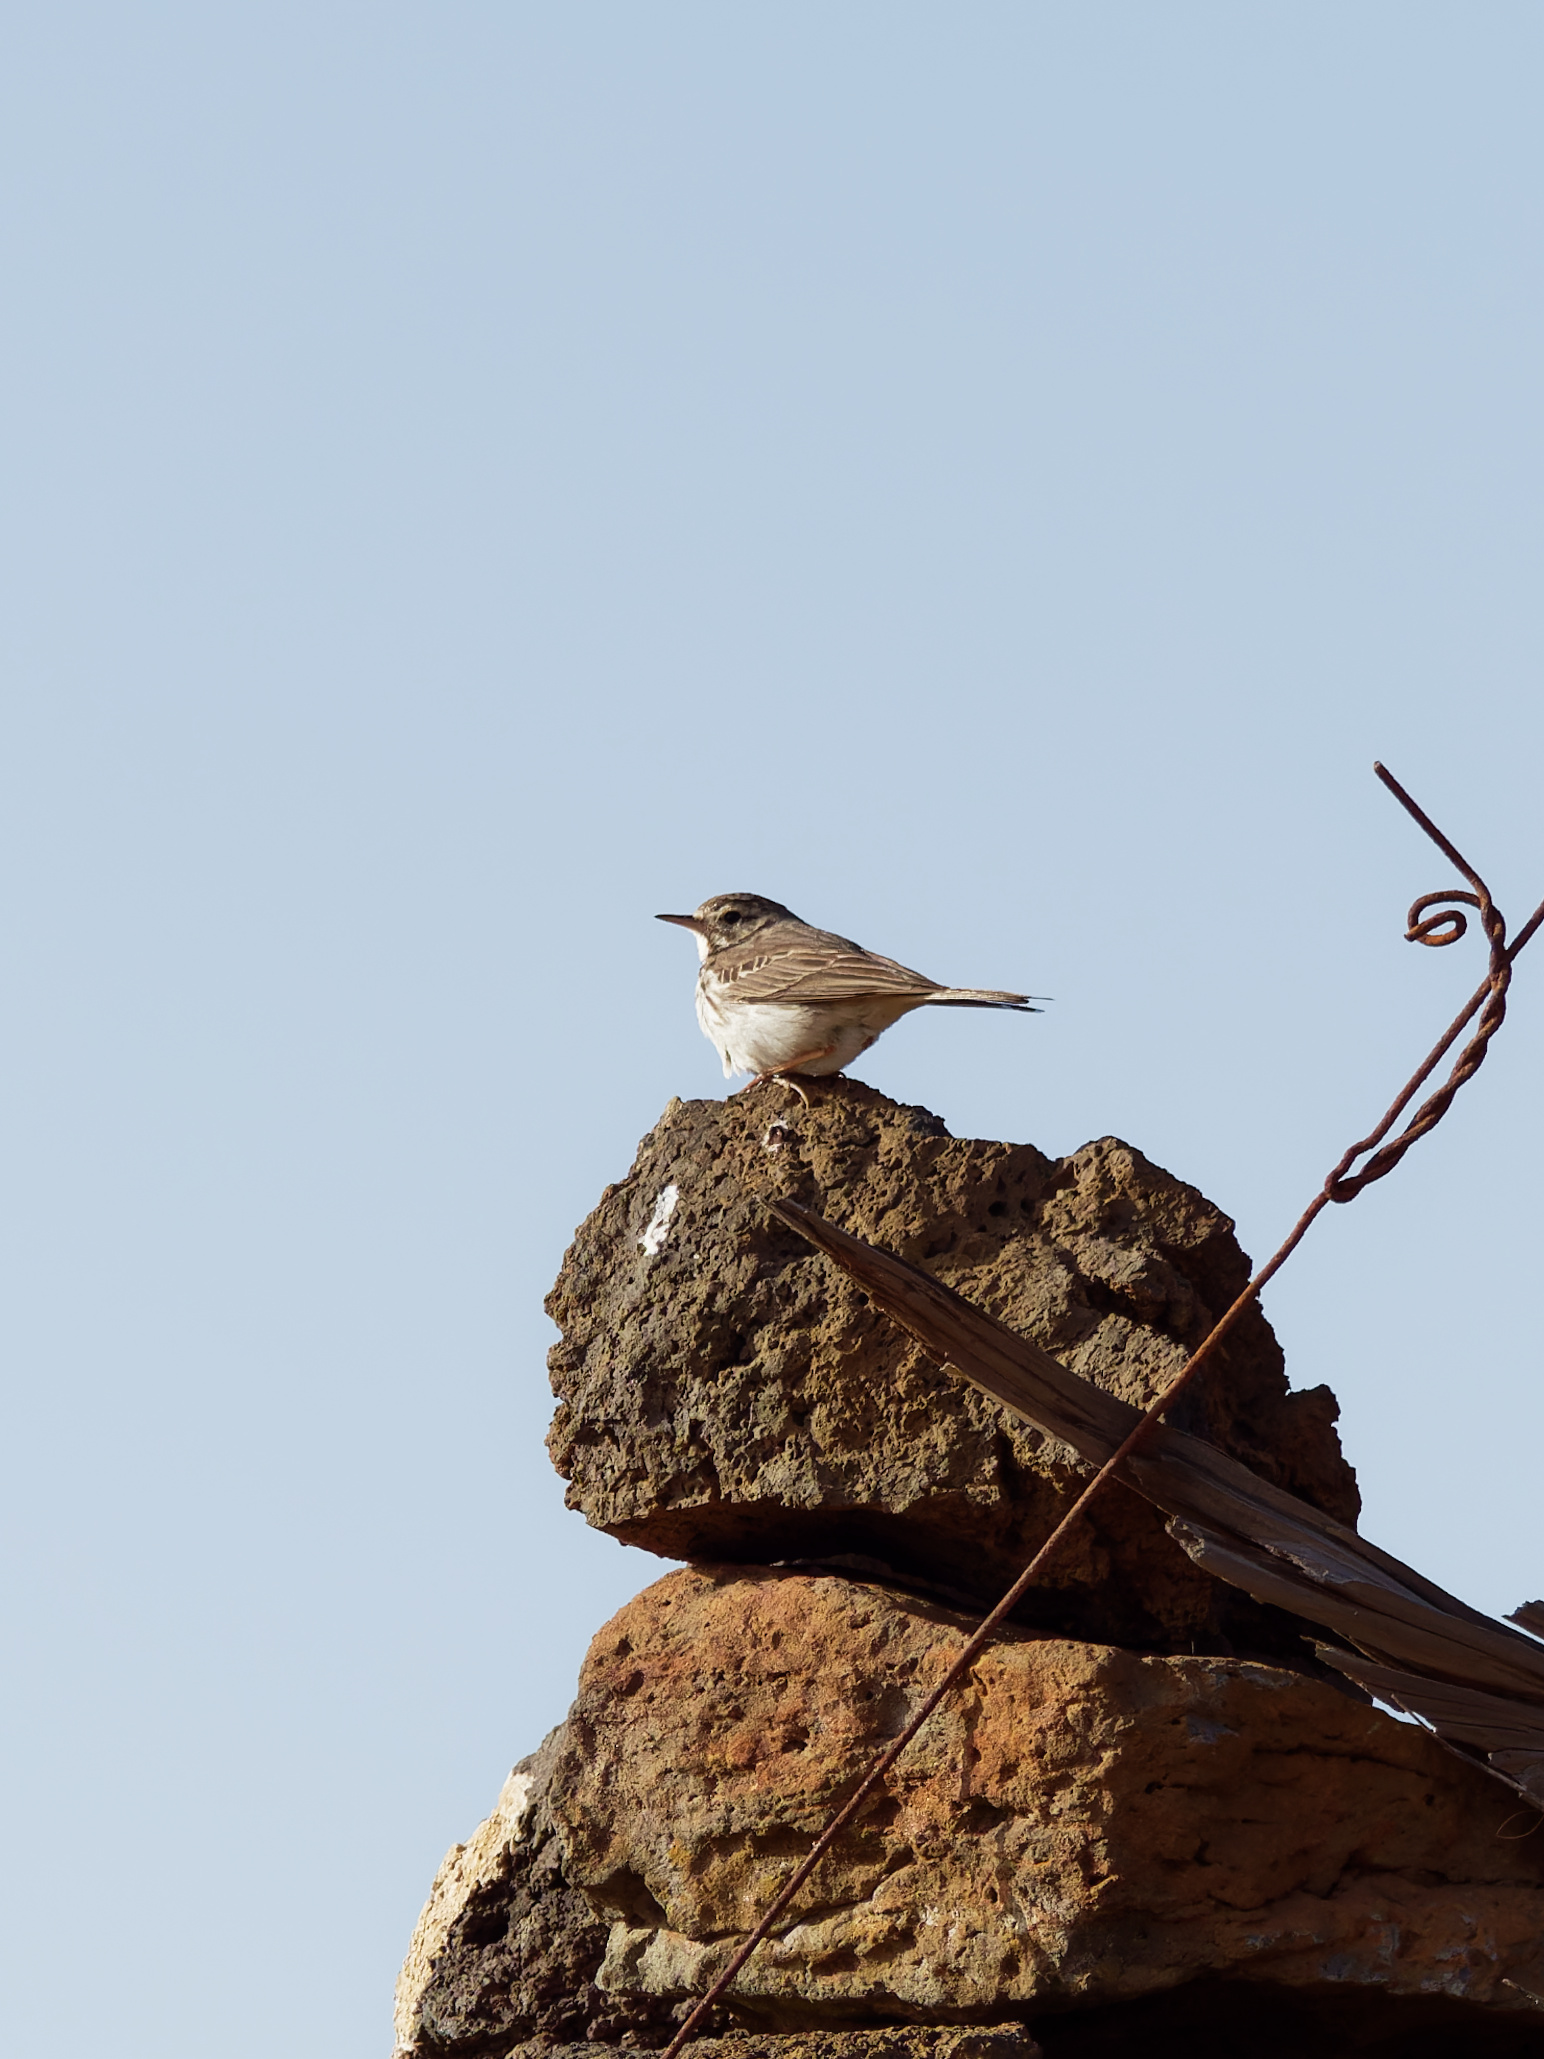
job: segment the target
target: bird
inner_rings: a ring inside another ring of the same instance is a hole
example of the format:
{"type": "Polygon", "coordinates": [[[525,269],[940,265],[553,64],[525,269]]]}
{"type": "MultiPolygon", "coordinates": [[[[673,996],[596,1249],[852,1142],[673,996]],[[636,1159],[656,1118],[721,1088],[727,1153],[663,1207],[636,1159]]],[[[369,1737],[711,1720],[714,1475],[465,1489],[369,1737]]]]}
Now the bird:
{"type": "Polygon", "coordinates": [[[656,919],[689,929],[697,941],[700,965],[695,998],[698,1023],[722,1059],[724,1074],[751,1073],[751,1088],[778,1079],[808,1100],[796,1079],[838,1075],[903,1015],[922,1005],[989,1007],[1036,1013],[1031,996],[1011,992],[946,986],[839,935],[811,926],[778,901],[754,893],[725,893],[704,901],[692,914],[660,914],[656,919]]]}

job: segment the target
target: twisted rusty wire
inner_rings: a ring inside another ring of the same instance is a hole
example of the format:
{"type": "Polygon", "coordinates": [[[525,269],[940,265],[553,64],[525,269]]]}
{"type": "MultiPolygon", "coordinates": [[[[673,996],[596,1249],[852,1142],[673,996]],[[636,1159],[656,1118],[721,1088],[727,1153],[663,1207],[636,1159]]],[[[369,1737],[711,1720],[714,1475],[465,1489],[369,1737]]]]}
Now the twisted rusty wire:
{"type": "Polygon", "coordinates": [[[958,1680],[971,1668],[1093,1500],[1148,1437],[1301,1242],[1311,1224],[1331,1201],[1346,1202],[1394,1169],[1410,1146],[1439,1123],[1458,1091],[1479,1068],[1504,1017],[1512,963],[1544,922],[1544,901],[1509,948],[1504,923],[1483,880],[1380,762],[1374,773],[1473,886],[1424,895],[1412,905],[1407,919],[1406,940],[1440,947],[1458,941],[1468,930],[1462,906],[1474,906],[1486,931],[1490,953],[1485,979],[1369,1136],[1348,1148],[1287,1236],[1210,1331],[1168,1387],[1157,1397],[1110,1458],[1096,1471],[1013,1584],[975,1630],[897,1736],[866,1773],[761,1916],[751,1933],[686,2017],[661,2058],[676,2059],[847,1825],[854,1819],[958,1680]],[[1383,1140],[1476,1013],[1482,1018],[1447,1079],[1390,1144],[1383,1140]],[[1358,1173],[1349,1170],[1368,1151],[1374,1154],[1358,1173]]]}
{"type": "Polygon", "coordinates": [[[1489,942],[1489,966],[1480,988],[1371,1135],[1348,1148],[1325,1181],[1325,1191],[1331,1201],[1347,1202],[1395,1167],[1411,1145],[1439,1123],[1459,1089],[1477,1072],[1505,1016],[1512,958],[1537,925],[1537,915],[1512,952],[1507,950],[1506,925],[1483,879],[1381,763],[1374,763],[1375,774],[1471,884],[1473,892],[1455,889],[1422,895],[1412,905],[1407,919],[1406,940],[1436,947],[1452,944],[1467,934],[1468,922],[1460,904],[1477,908],[1489,942]],[[1443,1085],[1423,1103],[1404,1130],[1388,1144],[1382,1141],[1477,1010],[1481,1009],[1480,1021],[1443,1085]],[[1358,1173],[1349,1171],[1355,1161],[1369,1152],[1373,1154],[1358,1173]],[[1430,916],[1426,911],[1439,907],[1442,913],[1430,916]]]}

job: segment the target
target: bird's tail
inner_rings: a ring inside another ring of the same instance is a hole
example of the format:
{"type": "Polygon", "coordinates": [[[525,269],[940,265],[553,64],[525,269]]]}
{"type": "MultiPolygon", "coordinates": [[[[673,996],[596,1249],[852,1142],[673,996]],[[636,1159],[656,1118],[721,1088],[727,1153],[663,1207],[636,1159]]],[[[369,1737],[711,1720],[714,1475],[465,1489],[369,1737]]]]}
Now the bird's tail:
{"type": "Polygon", "coordinates": [[[1044,1012],[1032,1005],[1032,996],[993,990],[954,989],[940,989],[927,997],[929,1004],[1003,1008],[1026,1012],[1044,1012]]]}

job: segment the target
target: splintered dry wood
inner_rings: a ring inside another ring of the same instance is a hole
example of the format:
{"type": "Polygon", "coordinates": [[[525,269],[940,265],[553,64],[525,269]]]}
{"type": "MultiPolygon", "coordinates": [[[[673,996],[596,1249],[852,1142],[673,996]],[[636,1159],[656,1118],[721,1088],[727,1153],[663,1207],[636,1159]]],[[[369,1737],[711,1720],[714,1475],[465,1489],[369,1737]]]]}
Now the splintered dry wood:
{"type": "MultiPolygon", "coordinates": [[[[1272,1485],[1215,1447],[1161,1422],[1118,1476],[1168,1514],[1176,1541],[1208,1572],[1256,1597],[1324,1625],[1354,1650],[1320,1646],[1324,1661],[1379,1697],[1421,1718],[1453,1749],[1477,1761],[1536,1805],[1544,1808],[1544,1644],[1466,1605],[1331,1517],[1272,1485]]],[[[773,1212],[845,1270],[936,1359],[1095,1467],[1106,1462],[1138,1421],[1140,1412],[1070,1371],[1051,1355],[894,1255],[864,1243],[793,1201],[771,1203],[773,1212]]],[[[1513,1613],[1512,1621],[1544,1635],[1544,1603],[1529,1603],[1513,1613]]]]}

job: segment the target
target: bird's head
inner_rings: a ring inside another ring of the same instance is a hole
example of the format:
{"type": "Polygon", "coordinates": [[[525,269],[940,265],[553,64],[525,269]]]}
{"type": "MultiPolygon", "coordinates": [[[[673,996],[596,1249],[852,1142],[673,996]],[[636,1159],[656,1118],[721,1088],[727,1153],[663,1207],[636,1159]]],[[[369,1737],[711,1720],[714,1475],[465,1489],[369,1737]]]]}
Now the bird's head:
{"type": "Polygon", "coordinates": [[[663,914],[655,918],[687,928],[696,936],[701,960],[720,948],[745,942],[773,923],[784,920],[798,920],[786,906],[763,896],[747,893],[728,893],[712,897],[703,903],[690,915],[663,914]]]}

